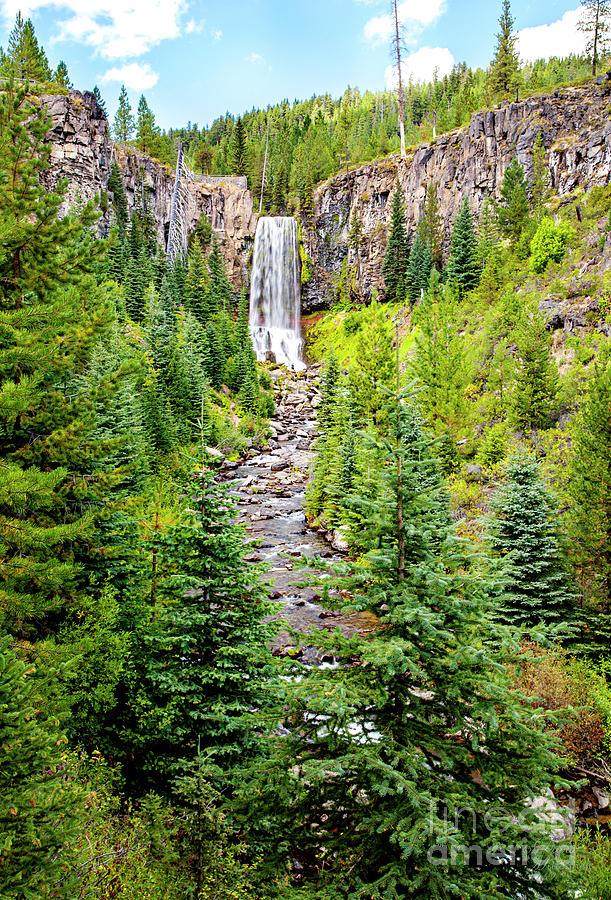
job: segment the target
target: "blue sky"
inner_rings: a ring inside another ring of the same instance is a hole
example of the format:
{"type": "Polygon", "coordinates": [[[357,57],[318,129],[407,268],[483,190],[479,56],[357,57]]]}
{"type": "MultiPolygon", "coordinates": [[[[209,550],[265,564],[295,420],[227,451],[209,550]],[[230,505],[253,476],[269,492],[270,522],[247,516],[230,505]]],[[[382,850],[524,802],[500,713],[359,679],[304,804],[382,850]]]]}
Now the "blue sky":
{"type": "MultiPolygon", "coordinates": [[[[64,58],[76,89],[90,89],[97,83],[113,115],[121,83],[125,82],[134,105],[144,92],[162,128],[189,122],[208,123],[227,110],[236,113],[287,98],[306,98],[315,93],[341,94],[348,84],[364,89],[377,89],[393,83],[387,42],[390,0],[180,0],[0,0],[3,17],[1,43],[4,47],[17,10],[31,17],[52,65],[64,58]]],[[[501,0],[398,0],[407,40],[406,73],[416,80],[428,77],[436,65],[442,73],[455,60],[485,66],[491,57],[501,0]]],[[[563,54],[583,47],[583,36],[576,28],[579,0],[513,0],[512,5],[523,58],[563,54]]]]}

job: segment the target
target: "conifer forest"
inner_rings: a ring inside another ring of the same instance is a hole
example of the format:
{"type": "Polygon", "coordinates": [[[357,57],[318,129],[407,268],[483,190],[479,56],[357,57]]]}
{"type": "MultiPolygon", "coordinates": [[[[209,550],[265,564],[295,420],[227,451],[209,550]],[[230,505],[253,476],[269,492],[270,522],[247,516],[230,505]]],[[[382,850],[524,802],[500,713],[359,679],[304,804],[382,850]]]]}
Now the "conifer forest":
{"type": "MultiPolygon", "coordinates": [[[[611,900],[611,6],[607,0],[581,0],[579,27],[588,40],[586,52],[523,62],[510,0],[500,0],[485,69],[459,63],[428,81],[406,78],[388,90],[347,90],[220,115],[209,124],[162,129],[144,92],[135,107],[124,84],[112,116],[99,87],[72,83],[69,58],[53,67],[30,18],[17,13],[0,54],[0,900],[502,900],[611,900]]],[[[402,73],[400,4],[392,0],[392,61],[402,73]]]]}

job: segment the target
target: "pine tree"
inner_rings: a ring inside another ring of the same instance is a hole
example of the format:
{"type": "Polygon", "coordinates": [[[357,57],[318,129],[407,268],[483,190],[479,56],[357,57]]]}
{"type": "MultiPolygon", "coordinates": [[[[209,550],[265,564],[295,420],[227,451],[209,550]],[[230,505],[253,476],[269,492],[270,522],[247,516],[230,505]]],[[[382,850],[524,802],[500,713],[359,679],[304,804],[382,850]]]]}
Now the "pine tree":
{"type": "Polygon", "coordinates": [[[189,309],[204,327],[212,314],[209,301],[209,277],[205,265],[200,242],[196,240],[189,255],[186,294],[186,303],[189,309]]]}
{"type": "Polygon", "coordinates": [[[150,155],[153,151],[155,141],[158,131],[153,112],[149,107],[145,97],[141,95],[138,105],[136,127],[136,142],[138,147],[141,151],[150,155]]]}
{"type": "Polygon", "coordinates": [[[397,184],[393,196],[391,212],[390,230],[386,254],[383,268],[384,286],[387,299],[391,301],[401,301],[405,295],[405,280],[409,256],[409,249],[405,218],[405,212],[401,190],[397,184]]]}
{"type": "Polygon", "coordinates": [[[488,539],[493,553],[505,560],[505,570],[502,605],[499,614],[500,618],[520,626],[531,627],[543,623],[548,626],[568,626],[575,620],[576,606],[576,593],[570,586],[567,561],[560,544],[558,511],[546,488],[534,458],[519,454],[510,461],[502,484],[491,504],[495,516],[490,522],[488,539]]]}
{"type": "Polygon", "coordinates": [[[435,266],[440,274],[443,267],[443,223],[435,183],[430,183],[427,188],[425,200],[419,225],[423,239],[427,242],[431,250],[435,266]]]}
{"type": "Polygon", "coordinates": [[[467,425],[469,419],[465,393],[470,375],[465,352],[464,339],[459,335],[457,298],[451,288],[447,286],[441,290],[428,292],[418,310],[417,320],[418,330],[415,340],[415,351],[409,367],[410,376],[418,382],[425,421],[439,433],[450,435],[456,440],[459,430],[467,425]]]}
{"type": "Polygon", "coordinates": [[[21,81],[45,82],[51,80],[51,72],[44,49],[39,46],[32,23],[30,19],[24,21],[19,11],[16,16],[14,27],[9,37],[6,55],[2,53],[0,72],[4,77],[13,77],[21,81]]]}
{"type": "Polygon", "coordinates": [[[524,815],[530,797],[547,792],[558,766],[551,738],[543,732],[543,721],[513,688],[514,664],[520,665],[520,651],[513,631],[492,621],[495,580],[485,578],[456,535],[428,440],[409,411],[394,404],[386,417],[395,425],[388,440],[378,443],[383,486],[374,505],[364,504],[363,520],[373,548],[336,587],[351,591],[353,609],[372,611],[382,624],[369,635],[345,641],[338,632],[333,640],[334,651],[351,663],[329,673],[302,668],[287,684],[282,706],[284,730],[280,741],[276,716],[269,733],[271,761],[260,760],[241,776],[240,812],[249,818],[249,839],[259,845],[272,874],[284,872],[297,852],[301,865],[294,896],[409,898],[424,900],[529,896],[549,899],[560,895],[563,876],[560,866],[539,867],[522,859],[499,866],[468,864],[474,842],[484,858],[502,847],[520,847],[530,860],[535,847],[545,847],[546,859],[555,860],[550,827],[536,827],[537,812],[524,815]],[[492,799],[503,797],[504,816],[481,821],[492,799]]]}
{"type": "Polygon", "coordinates": [[[476,239],[473,218],[467,197],[462,202],[455,220],[452,232],[450,252],[446,273],[448,279],[454,282],[461,292],[472,290],[478,284],[481,270],[478,260],[476,239]]]}
{"type": "Polygon", "coordinates": [[[523,169],[515,156],[506,170],[501,188],[501,200],[497,207],[498,220],[503,233],[511,239],[512,243],[516,244],[527,222],[529,214],[528,191],[523,169]]]}
{"type": "Polygon", "coordinates": [[[392,327],[379,303],[373,300],[368,309],[366,317],[358,333],[355,356],[350,365],[349,378],[351,395],[360,415],[365,422],[372,420],[374,424],[382,427],[385,425],[384,412],[386,405],[386,395],[396,376],[396,362],[392,327]]]}
{"type": "Polygon", "coordinates": [[[212,241],[212,246],[208,261],[208,265],[210,276],[210,281],[208,295],[208,302],[211,315],[230,309],[233,293],[233,288],[227,276],[224,260],[218,238],[214,235],[212,241]]]}
{"type": "Polygon", "coordinates": [[[545,429],[549,428],[557,389],[558,375],[555,363],[550,358],[550,350],[551,338],[545,328],[545,323],[536,313],[523,323],[516,337],[519,363],[515,371],[515,377],[512,410],[513,420],[518,427],[545,429]]]}
{"type": "Polygon", "coordinates": [[[418,300],[429,285],[429,281],[434,262],[430,246],[419,225],[411,249],[406,278],[407,292],[412,302],[418,300]]]}
{"type": "Polygon", "coordinates": [[[108,189],[113,195],[113,207],[121,237],[125,235],[129,215],[126,195],[121,174],[116,162],[113,162],[108,182],[108,189]]]}
{"type": "Polygon", "coordinates": [[[579,413],[575,418],[571,431],[572,447],[568,485],[570,501],[569,526],[579,578],[589,594],[601,603],[607,618],[611,602],[611,362],[606,354],[595,365],[588,381],[587,391],[579,413]]]}
{"type": "Polygon", "coordinates": [[[300,215],[303,221],[308,224],[312,221],[314,214],[313,183],[309,171],[306,177],[302,184],[299,197],[299,203],[300,215]]]}
{"type": "Polygon", "coordinates": [[[62,732],[58,718],[50,712],[48,700],[38,695],[34,666],[28,666],[19,660],[15,648],[6,637],[1,637],[0,645],[0,834],[2,841],[0,856],[0,882],[4,900],[33,900],[42,896],[68,896],[75,885],[70,877],[71,845],[76,841],[84,823],[82,813],[85,797],[65,761],[66,739],[62,732]]]}
{"type": "Polygon", "coordinates": [[[246,136],[242,118],[238,117],[235,125],[231,151],[231,162],[234,175],[248,175],[246,136]]]}
{"type": "Polygon", "coordinates": [[[95,85],[92,92],[94,98],[106,116],[107,116],[107,111],[105,102],[99,89],[97,85],[95,85]]]}
{"type": "Polygon", "coordinates": [[[490,90],[496,96],[503,98],[511,96],[518,83],[519,71],[519,57],[516,47],[517,37],[514,31],[514,20],[511,14],[510,0],[503,0],[502,13],[499,20],[500,30],[497,36],[497,43],[494,57],[491,63],[489,77],[490,90]]]}
{"type": "Polygon", "coordinates": [[[72,88],[72,83],[70,80],[68,70],[65,62],[61,59],[53,75],[53,81],[62,87],[68,89],[72,88]]]}
{"type": "Polygon", "coordinates": [[[579,0],[582,8],[582,16],[577,27],[588,35],[588,39],[586,49],[592,59],[592,76],[596,76],[598,64],[601,58],[609,48],[611,43],[611,3],[607,0],[579,0]]]}
{"type": "Polygon", "coordinates": [[[26,101],[25,92],[9,79],[0,98],[0,168],[12,176],[0,186],[0,232],[3,236],[3,256],[0,262],[0,304],[4,334],[0,355],[0,455],[2,462],[0,557],[3,562],[0,583],[0,609],[9,627],[20,627],[25,634],[33,621],[42,629],[47,613],[88,603],[78,583],[75,556],[84,550],[94,517],[84,513],[105,491],[105,479],[95,465],[105,450],[92,439],[93,418],[90,398],[75,387],[75,380],[83,371],[93,349],[110,324],[108,305],[90,272],[100,252],[91,232],[94,215],[90,204],[78,215],[58,216],[65,197],[41,187],[38,176],[48,166],[47,121],[43,112],[26,101]],[[19,558],[19,566],[10,563],[19,558]]]}
{"type": "Polygon", "coordinates": [[[486,199],[482,205],[479,218],[478,227],[477,254],[480,265],[485,266],[490,257],[496,254],[499,246],[500,240],[498,217],[494,205],[490,200],[486,199]]]}
{"type": "Polygon", "coordinates": [[[235,523],[235,509],[226,492],[207,471],[190,480],[179,521],[162,536],[155,620],[141,635],[146,648],[144,676],[137,703],[143,738],[143,769],[150,779],[164,784],[200,752],[206,751],[224,772],[255,754],[259,738],[245,718],[250,709],[268,705],[270,659],[266,644],[270,630],[262,621],[268,609],[256,567],[245,560],[245,538],[243,528],[235,523]]]}
{"type": "Polygon", "coordinates": [[[122,85],[119,97],[119,102],[117,111],[115,116],[113,129],[115,140],[125,142],[130,140],[135,127],[135,123],[125,85],[122,85]]]}

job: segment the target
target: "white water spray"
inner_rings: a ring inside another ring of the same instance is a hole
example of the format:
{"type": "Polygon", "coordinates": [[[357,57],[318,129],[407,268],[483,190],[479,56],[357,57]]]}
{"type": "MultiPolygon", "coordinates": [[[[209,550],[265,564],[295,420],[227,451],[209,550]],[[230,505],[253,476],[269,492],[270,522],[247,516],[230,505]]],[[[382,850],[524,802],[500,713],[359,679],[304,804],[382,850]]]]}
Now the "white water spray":
{"type": "Polygon", "coordinates": [[[302,342],[300,326],[300,272],[297,221],[292,217],[261,217],[258,222],[255,239],[250,300],[250,326],[256,358],[263,361],[272,353],[276,362],[296,370],[301,370],[305,368],[302,358],[302,342]]]}

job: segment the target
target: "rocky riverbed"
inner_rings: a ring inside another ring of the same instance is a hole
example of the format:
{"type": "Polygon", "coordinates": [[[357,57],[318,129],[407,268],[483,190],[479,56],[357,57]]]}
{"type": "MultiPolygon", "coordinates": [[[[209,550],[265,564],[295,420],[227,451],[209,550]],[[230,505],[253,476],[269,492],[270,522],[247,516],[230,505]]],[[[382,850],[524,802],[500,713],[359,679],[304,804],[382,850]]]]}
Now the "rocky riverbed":
{"type": "MultiPolygon", "coordinates": [[[[307,527],[304,506],[305,491],[313,456],[312,446],[317,430],[316,409],[320,403],[319,370],[314,367],[298,374],[278,367],[271,372],[277,410],[270,422],[271,435],[264,450],[250,450],[240,462],[225,462],[221,469],[222,479],[231,485],[239,506],[239,517],[255,542],[249,559],[267,564],[272,588],[272,598],[280,604],[279,617],[285,619],[291,628],[303,634],[315,629],[333,629],[339,626],[346,635],[372,628],[373,624],[365,615],[343,614],[326,609],[320,604],[320,589],[302,584],[311,576],[311,569],[306,571],[298,564],[302,558],[313,559],[318,558],[326,564],[341,560],[342,554],[332,548],[324,536],[307,527]]],[[[285,630],[276,641],[278,652],[296,642],[285,630]]],[[[316,658],[314,650],[305,653],[316,658]]],[[[319,657],[315,661],[331,661],[319,657]]]]}

